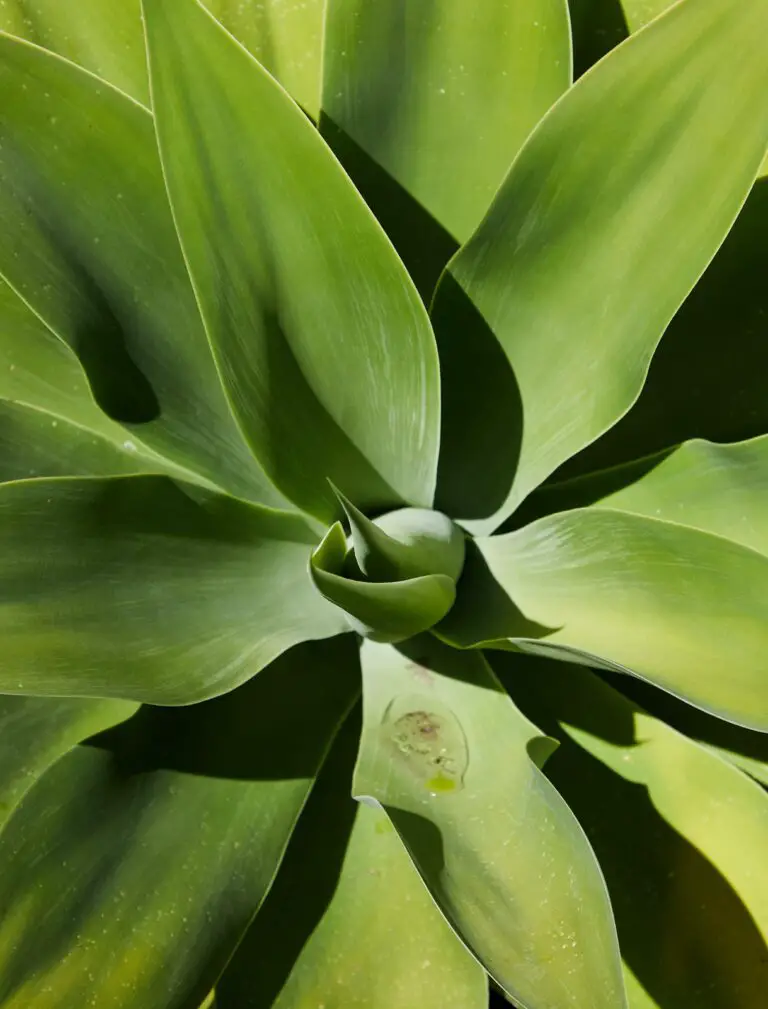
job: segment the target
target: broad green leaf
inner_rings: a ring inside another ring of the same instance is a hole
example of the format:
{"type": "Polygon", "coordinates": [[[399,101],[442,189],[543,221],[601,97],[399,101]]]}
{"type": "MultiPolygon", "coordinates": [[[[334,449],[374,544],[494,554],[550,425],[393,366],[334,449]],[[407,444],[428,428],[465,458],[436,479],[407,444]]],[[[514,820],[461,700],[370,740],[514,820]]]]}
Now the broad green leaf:
{"type": "MultiPolygon", "coordinates": [[[[74,4],[63,4],[58,0],[3,0],[0,10],[0,29],[49,49],[86,68],[146,105],[149,98],[145,50],[141,25],[141,0],[79,0],[74,4]]],[[[320,73],[323,0],[303,0],[299,3],[287,3],[277,0],[209,0],[206,5],[218,18],[260,61],[283,85],[311,116],[317,118],[320,101],[320,73]]]]}
{"type": "Polygon", "coordinates": [[[145,104],[148,97],[146,62],[140,26],[140,0],[79,0],[75,3],[63,3],[59,0],[4,0],[0,7],[0,29],[49,49],[89,70],[145,104]]]}
{"type": "Polygon", "coordinates": [[[182,1009],[202,1003],[250,922],[271,883],[326,749],[358,690],[359,669],[354,639],[350,637],[294,648],[237,691],[204,704],[172,709],[145,707],[131,721],[65,756],[43,777],[18,808],[0,838],[0,1002],[5,1009],[59,1009],[63,1006],[108,1006],[112,1009],[182,1009]]]}
{"type": "Polygon", "coordinates": [[[498,664],[517,703],[562,744],[547,765],[547,773],[573,809],[593,843],[611,893],[623,956],[640,990],[628,984],[632,1009],[724,1009],[762,1009],[768,980],[768,879],[764,870],[768,838],[768,793],[738,770],[630,702],[585,669],[508,656],[498,664]]]}
{"type": "Polygon", "coordinates": [[[136,472],[168,472],[183,475],[181,470],[132,439],[126,429],[110,420],[94,403],[81,368],[71,351],[52,335],[8,286],[0,280],[0,481],[35,476],[113,474],[136,472]]]}
{"type": "Polygon", "coordinates": [[[560,480],[622,464],[699,437],[719,442],[739,442],[768,432],[768,399],[765,395],[764,375],[768,372],[768,286],[763,282],[768,270],[768,246],[764,238],[768,228],[768,180],[758,179],[723,245],[669,326],[653,358],[643,391],[631,410],[608,432],[565,465],[553,479],[560,480]]]}
{"type": "Polygon", "coordinates": [[[354,791],[383,803],[432,893],[459,933],[506,992],[526,1009],[618,1009],[625,1004],[614,927],[602,877],[596,861],[573,815],[533,760],[551,750],[537,729],[509,701],[480,654],[455,652],[430,638],[413,642],[407,656],[388,646],[366,642],[362,648],[364,725],[354,791]]]}
{"type": "Polygon", "coordinates": [[[127,438],[145,445],[202,478],[236,494],[278,506],[286,504],[264,476],[242,438],[229,409],[198,312],[169,211],[149,112],[117,91],[69,63],[19,40],[0,36],[0,273],[49,328],[74,350],[85,368],[97,402],[110,416],[131,428],[127,438]]]}
{"type": "Polygon", "coordinates": [[[743,728],[708,714],[681,701],[668,693],[658,690],[638,679],[624,679],[621,684],[622,693],[651,714],[688,737],[695,740],[747,773],[768,787],[768,734],[743,728]]]}
{"type": "Polygon", "coordinates": [[[599,506],[660,518],[713,533],[753,549],[768,556],[768,435],[738,444],[722,445],[699,440],[683,445],[638,481],[602,499],[599,506]]]}
{"type": "Polygon", "coordinates": [[[768,731],[768,690],[765,677],[765,657],[768,652],[768,557],[709,533],[648,517],[600,508],[559,513],[512,533],[477,540],[482,562],[473,564],[460,583],[456,605],[440,627],[441,636],[464,647],[508,637],[521,647],[557,656],[557,651],[581,653],[583,662],[629,671],[712,713],[753,729],[768,731]],[[476,583],[502,600],[478,611],[476,583]]]}
{"type": "Polygon", "coordinates": [[[329,530],[322,542],[312,554],[309,572],[318,591],[346,615],[350,627],[364,635],[380,641],[400,641],[427,630],[443,618],[452,606],[456,595],[456,582],[445,574],[433,574],[389,582],[372,582],[348,577],[348,553],[346,539],[340,523],[335,523],[329,530]]]}
{"type": "MultiPolygon", "coordinates": [[[[615,49],[559,101],[527,141],[482,225],[449,265],[450,280],[439,288],[434,319],[438,331],[460,311],[472,322],[463,298],[480,317],[474,328],[482,345],[485,325],[495,334],[511,368],[506,399],[500,395],[500,376],[476,377],[476,389],[461,393],[482,403],[491,394],[498,399],[479,408],[465,441],[499,479],[482,497],[472,483],[449,482],[452,500],[444,500],[439,488],[436,506],[487,531],[500,523],[528,493],[569,457],[602,434],[624,414],[640,392],[651,356],[664,330],[725,237],[749,191],[768,142],[768,67],[763,44],[768,22],[765,0],[684,2],[615,49]],[[516,419],[507,402],[517,388],[520,403],[516,419]]],[[[465,359],[471,359],[475,334],[470,326],[465,333],[465,359]]],[[[465,409],[465,422],[471,425],[474,412],[465,409]]]]}
{"type": "Polygon", "coordinates": [[[136,711],[136,705],[127,702],[110,700],[21,697],[0,695],[0,830],[4,825],[14,808],[41,775],[58,759],[84,739],[130,717],[136,711]]]}
{"type": "Polygon", "coordinates": [[[218,1009],[317,1009],[414,1009],[486,1009],[488,996],[485,973],[457,939],[433,903],[386,815],[380,810],[357,804],[348,795],[359,735],[358,718],[350,718],[340,732],[298,823],[271,891],[216,987],[218,1009]]]}
{"type": "MultiPolygon", "coordinates": [[[[636,31],[664,13],[672,4],[675,0],[621,0],[621,5],[628,26],[631,31],[636,31]]],[[[759,175],[768,174],[768,153],[759,169],[759,175]]]]}
{"type": "Polygon", "coordinates": [[[383,508],[405,503],[430,507],[434,489],[439,420],[439,374],[434,340],[424,308],[386,238],[308,119],[262,69],[195,0],[146,0],[145,9],[154,112],[171,203],[204,318],[234,410],[257,457],[273,481],[292,501],[321,518],[334,518],[339,508],[327,479],[333,480],[360,508],[383,508]]]}
{"type": "Polygon", "coordinates": [[[312,118],[318,118],[320,104],[323,21],[324,15],[324,0],[301,0],[297,2],[282,0],[206,0],[205,5],[218,19],[259,61],[283,86],[312,118]]]}
{"type": "Polygon", "coordinates": [[[413,275],[428,295],[452,250],[451,243],[465,241],[477,227],[518,150],[539,119],[570,84],[571,54],[566,0],[514,0],[508,3],[469,4],[462,0],[414,4],[404,0],[329,0],[326,22],[322,130],[396,244],[413,275]]]}
{"type": "Polygon", "coordinates": [[[164,704],[186,704],[233,689],[297,642],[335,635],[347,628],[342,616],[315,591],[306,568],[316,537],[299,517],[250,505],[157,475],[106,479],[54,479],[5,484],[0,489],[0,631],[4,643],[0,663],[0,690],[9,693],[111,696],[164,704]]]}

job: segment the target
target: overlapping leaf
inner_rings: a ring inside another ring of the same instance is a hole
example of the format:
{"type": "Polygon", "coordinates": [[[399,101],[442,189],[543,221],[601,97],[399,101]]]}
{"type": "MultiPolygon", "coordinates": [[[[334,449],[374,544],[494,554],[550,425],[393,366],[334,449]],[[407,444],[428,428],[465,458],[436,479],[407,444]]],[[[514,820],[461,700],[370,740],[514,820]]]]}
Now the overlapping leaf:
{"type": "Polygon", "coordinates": [[[414,641],[407,657],[389,646],[365,643],[362,653],[364,684],[364,728],[354,786],[357,795],[370,796],[384,805],[439,904],[492,975],[516,1001],[529,1009],[567,1009],[585,1006],[615,1009],[625,1004],[611,914],[597,863],[573,816],[533,761],[550,751],[546,740],[506,697],[479,654],[460,654],[428,638],[414,641]]]}
{"type": "Polygon", "coordinates": [[[136,705],[124,701],[108,700],[17,697],[0,695],[0,830],[18,803],[49,766],[84,739],[130,717],[136,711],[136,705]]]}
{"type": "Polygon", "coordinates": [[[763,864],[768,843],[768,796],[762,788],[714,754],[646,713],[585,669],[516,656],[493,661],[505,673],[504,682],[528,715],[561,740],[562,746],[547,764],[547,773],[574,810],[595,847],[611,893],[629,982],[630,1004],[638,1009],[718,1009],[726,1005],[746,1009],[760,1009],[768,982],[768,888],[763,864]]]}
{"type": "Polygon", "coordinates": [[[466,240],[480,221],[521,144],[543,114],[570,84],[570,41],[565,0],[514,0],[510,3],[467,4],[462,0],[412,4],[404,0],[329,0],[326,23],[322,129],[400,251],[412,275],[428,297],[455,243],[466,240]]]}
{"type": "Polygon", "coordinates": [[[347,638],[296,647],[241,689],[204,704],[177,709],[143,709],[135,718],[66,756],[45,775],[19,807],[0,838],[0,1002],[9,1009],[59,1009],[63,1005],[108,1005],[118,1009],[183,1009],[203,1002],[265,895],[328,746],[358,690],[359,671],[354,640],[347,638]]]}
{"type": "Polygon", "coordinates": [[[8,36],[0,36],[0,272],[36,313],[81,359],[97,402],[111,417],[130,426],[129,440],[140,441],[177,464],[234,493],[279,506],[286,503],[265,478],[248,449],[230,413],[199,316],[168,208],[150,114],[127,97],[66,61],[8,36]]]}
{"type": "Polygon", "coordinates": [[[271,480],[292,500],[323,519],[335,515],[339,507],[327,482],[329,477],[361,507],[384,507],[403,503],[430,506],[434,488],[439,418],[439,376],[433,336],[423,306],[383,233],[309,121],[253,59],[193,0],[147,0],[145,6],[154,110],[168,188],[186,257],[227,390],[246,436],[271,480]]]}
{"type": "Polygon", "coordinates": [[[701,531],[652,518],[597,507],[552,515],[511,534],[478,539],[479,556],[465,569],[456,605],[438,630],[446,639],[465,646],[507,638],[515,639],[520,646],[557,655],[559,649],[589,664],[609,664],[635,673],[714,714],[762,731],[768,730],[768,692],[765,688],[765,657],[768,646],[768,558],[747,547],[701,531]],[[487,592],[487,605],[477,606],[478,592],[487,592]]]}
{"type": "Polygon", "coordinates": [[[728,0],[683,3],[617,48],[558,102],[527,142],[479,230],[452,262],[434,307],[437,327],[463,310],[466,332],[465,357],[471,363],[475,345],[491,359],[485,326],[498,338],[510,371],[505,385],[497,374],[475,376],[477,387],[458,402],[471,429],[463,436],[465,451],[473,449],[492,470],[496,459],[497,478],[463,488],[450,469],[460,464],[461,454],[448,447],[446,492],[438,491],[437,506],[486,530],[499,522],[562,462],[614,424],[638,395],[652,354],[664,330],[724,238],[748,192],[768,143],[768,108],[763,97],[768,80],[762,42],[768,23],[768,7],[760,0],[735,5],[728,0]],[[467,396],[479,403],[477,412],[466,409],[467,396]],[[502,436],[509,450],[496,452],[502,436]]]}
{"type": "Polygon", "coordinates": [[[315,591],[306,568],[316,537],[300,518],[249,505],[161,477],[139,476],[109,479],[52,479],[7,484],[0,488],[0,630],[4,644],[0,664],[0,691],[15,693],[119,697],[165,704],[185,704],[231,690],[297,642],[335,635],[347,628],[342,616],[315,591]]]}
{"type": "Polygon", "coordinates": [[[265,1006],[286,1009],[323,1005],[328,1009],[410,1009],[415,1003],[426,1009],[483,1009],[487,1004],[487,983],[484,971],[459,942],[432,901],[384,812],[355,804],[348,794],[360,731],[357,717],[343,728],[307,804],[270,893],[216,988],[218,1009],[258,1009],[265,1006]]]}

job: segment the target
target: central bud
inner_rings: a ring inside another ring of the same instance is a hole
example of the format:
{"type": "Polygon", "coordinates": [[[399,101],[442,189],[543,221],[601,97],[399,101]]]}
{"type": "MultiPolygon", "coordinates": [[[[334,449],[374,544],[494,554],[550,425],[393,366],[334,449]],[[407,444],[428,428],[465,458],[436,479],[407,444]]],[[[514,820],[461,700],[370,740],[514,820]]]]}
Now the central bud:
{"type": "Polygon", "coordinates": [[[396,642],[430,629],[448,613],[456,598],[456,584],[464,565],[465,541],[463,531],[442,513],[420,508],[402,508],[370,520],[338,491],[337,495],[349,522],[350,534],[346,535],[341,524],[335,522],[311,557],[310,572],[317,588],[330,602],[344,610],[353,629],[374,640],[396,642]]]}

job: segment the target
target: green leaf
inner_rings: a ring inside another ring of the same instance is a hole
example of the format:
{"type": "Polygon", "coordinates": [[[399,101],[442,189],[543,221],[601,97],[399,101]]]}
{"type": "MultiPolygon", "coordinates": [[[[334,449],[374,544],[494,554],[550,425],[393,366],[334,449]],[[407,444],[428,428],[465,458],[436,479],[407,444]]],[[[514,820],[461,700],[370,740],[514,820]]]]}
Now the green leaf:
{"type": "Polygon", "coordinates": [[[168,207],[150,114],[125,96],[71,64],[26,43],[0,35],[0,273],[46,325],[78,354],[98,403],[113,418],[130,427],[129,440],[142,443],[179,466],[235,494],[283,507],[286,500],[269,484],[248,449],[229,410],[196,305],[168,207]]]}
{"type": "Polygon", "coordinates": [[[464,560],[465,544],[463,533],[448,517],[440,513],[424,509],[405,508],[390,512],[371,521],[335,488],[335,492],[349,522],[356,561],[363,575],[378,581],[402,579],[430,574],[444,574],[456,581],[460,575],[464,560]]]}
{"type": "Polygon", "coordinates": [[[146,103],[148,96],[145,53],[142,41],[139,0],[79,0],[74,4],[63,4],[58,0],[5,0],[0,7],[0,29],[49,49],[96,74],[138,100],[146,103]]]}
{"type": "Polygon", "coordinates": [[[697,440],[683,445],[637,481],[601,500],[599,505],[657,518],[710,532],[768,555],[768,435],[733,445],[723,445],[697,440]]]}
{"type": "Polygon", "coordinates": [[[712,713],[751,728],[768,732],[768,691],[765,679],[765,657],[768,652],[768,558],[750,549],[708,533],[643,516],[598,508],[564,513],[540,520],[516,532],[476,541],[481,557],[460,582],[457,603],[439,629],[441,636],[463,647],[509,637],[520,647],[591,664],[631,672],[712,713]],[[477,611],[475,582],[500,600],[477,611]]]}
{"type": "Polygon", "coordinates": [[[303,1009],[320,1005],[335,1009],[486,1009],[488,984],[483,970],[460,943],[432,901],[388,819],[381,810],[354,803],[348,792],[359,736],[359,719],[353,716],[342,728],[303,812],[269,895],[216,987],[218,1009],[303,1009]]]}
{"type": "Polygon", "coordinates": [[[572,814],[533,761],[551,750],[537,729],[512,705],[479,653],[460,654],[429,638],[410,643],[407,655],[367,641],[362,648],[364,727],[354,785],[356,795],[371,796],[384,805],[434,896],[464,940],[511,997],[531,1009],[568,1009],[586,1006],[615,1009],[625,1005],[615,933],[604,884],[595,858],[572,814]]]}
{"type": "Polygon", "coordinates": [[[129,717],[135,712],[137,706],[128,702],[109,700],[44,698],[0,696],[0,831],[15,807],[42,774],[64,754],[87,737],[108,728],[129,717]]]}
{"type": "MultiPolygon", "coordinates": [[[[49,49],[84,67],[146,105],[149,97],[145,49],[141,24],[141,0],[80,0],[74,5],[63,5],[57,0],[5,0],[0,7],[0,29],[49,49]]],[[[287,4],[277,0],[209,0],[205,5],[260,61],[283,85],[311,116],[318,118],[320,98],[320,74],[323,7],[321,0],[305,0],[298,4],[287,4]]]]}
{"type": "Polygon", "coordinates": [[[329,0],[326,27],[322,130],[394,241],[420,288],[429,294],[456,242],[464,242],[478,225],[519,148],[539,119],[570,84],[570,41],[566,0],[515,0],[509,3],[466,4],[463,0],[444,0],[440,3],[412,4],[405,0],[329,0]]]}
{"type": "Polygon", "coordinates": [[[554,479],[561,480],[643,457],[698,437],[720,442],[739,441],[768,433],[768,399],[765,395],[764,375],[768,372],[768,288],[763,281],[768,271],[768,247],[764,239],[768,226],[768,180],[757,180],[728,237],[667,330],[653,358],[643,391],[632,408],[614,427],[564,466],[554,479]]]}
{"type": "Polygon", "coordinates": [[[312,118],[317,119],[320,107],[322,44],[324,9],[324,0],[303,0],[299,3],[286,3],[282,0],[206,0],[205,6],[259,61],[283,86],[312,118]]]}
{"type": "Polygon", "coordinates": [[[36,476],[115,474],[134,472],[169,472],[182,476],[184,472],[134,440],[126,429],[110,420],[94,403],[81,368],[71,351],[52,335],[8,286],[0,280],[0,481],[36,476]]]}
{"type": "Polygon", "coordinates": [[[361,634],[379,641],[400,641],[429,629],[444,617],[454,602],[456,591],[455,581],[445,574],[433,574],[390,582],[368,582],[347,577],[348,553],[346,539],[340,523],[334,523],[311,557],[310,572],[313,582],[322,595],[347,615],[349,626],[361,634]]]}
{"type": "Polygon", "coordinates": [[[439,378],[436,347],[424,308],[387,240],[310,122],[260,66],[193,0],[148,0],[145,6],[154,111],[166,179],[180,235],[204,317],[235,412],[266,473],[291,500],[319,518],[332,519],[339,509],[327,480],[339,485],[362,508],[383,508],[405,503],[429,507],[433,497],[439,422],[439,378]]]}
{"type": "MultiPolygon", "coordinates": [[[[479,230],[449,265],[450,280],[439,288],[434,316],[437,330],[454,325],[463,298],[481,318],[475,327],[482,342],[484,325],[495,334],[512,370],[507,398],[517,389],[521,405],[515,420],[493,374],[467,393],[481,403],[492,393],[497,399],[473,413],[460,398],[472,453],[497,474],[497,483],[481,498],[471,481],[464,490],[449,481],[450,501],[438,490],[437,507],[485,532],[499,524],[527,494],[560,464],[615,423],[639,394],[651,357],[663,331],[725,237],[749,191],[768,142],[768,69],[762,44],[768,25],[768,9],[762,0],[683,2],[612,52],[557,103],[526,143],[479,230]]],[[[472,376],[473,330],[464,332],[466,368],[472,376]]],[[[440,467],[450,470],[461,463],[449,445],[440,467]]],[[[461,317],[465,325],[472,321],[467,308],[461,317]]],[[[447,415],[455,406],[446,400],[447,415]]]]}
{"type": "Polygon", "coordinates": [[[163,704],[186,704],[233,689],[297,642],[331,636],[347,629],[343,618],[316,593],[306,570],[315,535],[299,517],[248,505],[157,475],[105,479],[54,479],[5,484],[0,489],[0,631],[3,641],[0,690],[11,693],[112,696],[163,704]]]}
{"type": "Polygon", "coordinates": [[[79,748],[56,764],[27,796],[0,837],[0,1002],[8,1009],[58,1009],[62,1006],[111,1006],[115,1009],[182,1009],[202,1003],[251,920],[270,885],[330,741],[358,691],[359,669],[355,642],[350,636],[291,650],[239,690],[205,704],[173,709],[145,708],[123,726],[79,748]]]}
{"type": "Polygon", "coordinates": [[[494,661],[517,703],[562,744],[547,766],[547,773],[573,809],[593,843],[611,893],[623,956],[647,1001],[631,998],[631,1006],[667,1009],[696,1005],[696,1009],[720,1009],[724,1006],[757,1009],[763,1005],[768,977],[768,881],[764,869],[768,838],[768,795],[761,787],[714,754],[653,717],[583,668],[509,656],[494,661]]]}

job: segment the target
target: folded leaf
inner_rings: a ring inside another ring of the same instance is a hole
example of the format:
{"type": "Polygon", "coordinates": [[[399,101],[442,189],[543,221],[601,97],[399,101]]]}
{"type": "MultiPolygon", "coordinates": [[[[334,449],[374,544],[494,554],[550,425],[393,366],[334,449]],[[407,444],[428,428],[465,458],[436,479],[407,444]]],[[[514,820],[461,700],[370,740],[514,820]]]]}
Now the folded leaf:
{"type": "Polygon", "coordinates": [[[463,938],[510,997],[530,1009],[568,1009],[586,1006],[613,1009],[626,1005],[612,917],[600,871],[575,818],[533,761],[552,750],[535,727],[509,701],[480,654],[460,654],[427,637],[410,643],[407,656],[386,645],[363,645],[364,725],[354,789],[358,796],[370,796],[384,805],[436,900],[463,938]]]}
{"type": "Polygon", "coordinates": [[[359,735],[359,719],[351,718],[342,728],[302,814],[271,891],[216,987],[218,1009],[302,1009],[324,1004],[328,1009],[445,1009],[486,1009],[488,997],[485,973],[452,932],[429,895],[384,812],[354,803],[348,793],[359,735]]]}
{"type": "Polygon", "coordinates": [[[371,582],[346,576],[348,556],[346,540],[341,525],[337,522],[311,556],[310,573],[315,586],[322,595],[347,615],[349,626],[360,633],[379,641],[400,641],[429,629],[444,617],[454,602],[456,591],[455,581],[445,574],[433,574],[389,582],[371,582]]]}
{"type": "Polygon", "coordinates": [[[169,193],[181,239],[207,327],[233,408],[258,459],[275,484],[294,502],[322,519],[334,518],[339,508],[327,480],[332,479],[360,507],[391,507],[403,503],[431,506],[434,487],[439,419],[439,374],[434,340],[424,308],[388,241],[311,123],[262,68],[193,0],[146,0],[145,10],[154,112],[169,193]]]}
{"type": "MultiPolygon", "coordinates": [[[[437,495],[437,506],[458,518],[474,519],[476,528],[487,531],[507,517],[519,502],[560,464],[615,423],[639,394],[653,352],[669,322],[725,237],[749,191],[768,142],[768,68],[762,43],[768,26],[768,6],[761,0],[684,1],[613,51],[559,101],[528,140],[478,231],[452,262],[434,308],[439,336],[442,316],[457,312],[455,285],[481,318],[474,328],[491,327],[507,358],[520,394],[520,417],[508,421],[504,435],[489,422],[489,406],[476,414],[475,449],[492,469],[494,453],[507,467],[513,447],[519,461],[482,501],[471,484],[464,492],[450,484],[453,501],[437,495]],[[502,436],[509,446],[496,448],[502,436]]],[[[482,402],[497,379],[476,377],[475,399],[482,402]]],[[[467,367],[472,369],[473,330],[465,332],[467,367]]],[[[500,419],[507,407],[500,401],[494,407],[500,419]]],[[[474,432],[471,409],[464,420],[474,432]]]]}
{"type": "Polygon", "coordinates": [[[391,236],[415,278],[426,280],[422,285],[428,295],[452,250],[450,240],[462,242],[475,230],[522,143],[544,113],[570,84],[570,41],[566,0],[515,0],[509,3],[466,4],[463,0],[443,0],[438,4],[413,4],[403,0],[330,0],[326,22],[322,130],[391,236]]]}
{"type": "Polygon", "coordinates": [[[136,710],[136,705],[129,702],[109,700],[48,698],[0,696],[0,831],[5,824],[15,807],[36,781],[53,763],[87,737],[104,730],[130,717],[136,710]]]}
{"type": "Polygon", "coordinates": [[[570,650],[582,653],[583,662],[628,670],[712,713],[751,728],[768,732],[768,689],[765,676],[765,657],[768,652],[768,557],[720,537],[672,523],[608,509],[566,511],[538,521],[517,532],[476,541],[486,570],[476,564],[460,583],[457,603],[439,629],[444,638],[465,647],[506,637],[519,646],[568,659],[570,650]],[[474,579],[507,602],[481,612],[471,606],[474,579]]]}
{"type": "Polygon", "coordinates": [[[24,42],[0,35],[0,236],[0,273],[54,333],[79,356],[97,401],[108,415],[132,428],[128,439],[141,442],[185,469],[236,494],[281,507],[286,502],[267,481],[247,447],[230,412],[199,315],[170,214],[149,113],[121,93],[73,65],[24,42]]]}
{"type": "Polygon", "coordinates": [[[733,445],[721,445],[699,440],[683,445],[636,482],[602,499],[599,505],[675,522],[713,533],[768,555],[768,435],[733,445]]]}
{"type": "Polygon", "coordinates": [[[118,1009],[185,1009],[203,1002],[267,892],[325,752],[357,692],[359,673],[355,642],[349,637],[295,648],[239,690],[205,704],[175,709],[144,708],[135,718],[68,755],[55,765],[28,795],[0,836],[0,1002],[8,1009],[59,1009],[63,1005],[108,1005],[118,1009]]]}
{"type": "Polygon", "coordinates": [[[612,897],[624,959],[633,976],[630,1004],[637,1007],[720,1009],[724,1006],[757,1009],[763,1005],[768,977],[768,881],[763,867],[768,843],[768,793],[734,767],[633,704],[585,669],[506,655],[494,663],[514,697],[526,712],[563,743],[547,765],[547,774],[568,801],[594,845],[612,897]]]}
{"type": "Polygon", "coordinates": [[[242,503],[161,477],[139,476],[108,479],[54,479],[5,484],[0,489],[0,632],[4,643],[0,660],[0,690],[10,693],[111,696],[164,704],[186,704],[233,689],[297,642],[331,636],[347,629],[343,617],[316,592],[306,570],[315,535],[300,518],[242,503]]]}

